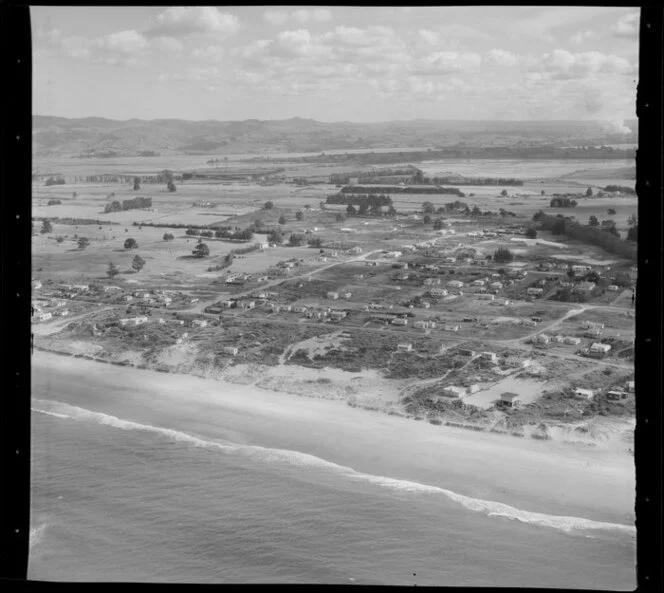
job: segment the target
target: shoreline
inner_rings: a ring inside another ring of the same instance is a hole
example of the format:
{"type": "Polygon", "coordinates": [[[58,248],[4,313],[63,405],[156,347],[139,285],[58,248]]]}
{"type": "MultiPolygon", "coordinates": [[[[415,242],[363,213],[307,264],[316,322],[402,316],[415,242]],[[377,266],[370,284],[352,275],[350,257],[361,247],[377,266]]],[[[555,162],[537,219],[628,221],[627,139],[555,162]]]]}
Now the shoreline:
{"type": "Polygon", "coordinates": [[[508,505],[533,513],[548,513],[627,525],[633,522],[634,496],[634,471],[632,458],[590,448],[578,449],[555,441],[547,442],[521,438],[506,439],[499,434],[414,422],[381,412],[357,411],[342,401],[307,397],[246,384],[132,367],[120,375],[109,365],[94,365],[94,357],[39,351],[33,358],[33,400],[46,398],[131,422],[213,438],[228,433],[250,445],[302,453],[367,474],[450,490],[461,495],[508,505]],[[35,394],[34,384],[46,380],[42,393],[35,394]],[[60,380],[70,388],[54,387],[60,380]]]}

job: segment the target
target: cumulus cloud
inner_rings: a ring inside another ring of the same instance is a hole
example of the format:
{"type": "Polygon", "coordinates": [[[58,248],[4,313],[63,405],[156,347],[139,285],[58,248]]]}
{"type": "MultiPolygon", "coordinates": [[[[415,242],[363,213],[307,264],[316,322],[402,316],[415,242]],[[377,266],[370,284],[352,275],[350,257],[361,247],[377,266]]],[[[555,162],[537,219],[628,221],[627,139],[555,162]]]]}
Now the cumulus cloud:
{"type": "Polygon", "coordinates": [[[579,79],[598,74],[630,74],[634,72],[633,66],[625,59],[613,54],[609,55],[594,51],[574,54],[562,49],[557,49],[552,52],[542,56],[540,60],[540,67],[545,76],[560,79],[579,79]]]}
{"type": "Polygon", "coordinates": [[[638,35],[639,29],[639,13],[631,13],[624,16],[613,26],[611,30],[614,35],[621,37],[627,37],[632,38],[638,35]]]}
{"type": "Polygon", "coordinates": [[[303,24],[311,22],[326,22],[332,19],[332,15],[330,10],[322,8],[316,8],[312,9],[301,9],[290,12],[274,10],[268,10],[263,13],[263,18],[270,23],[274,25],[282,25],[291,21],[303,24]]]}
{"type": "Polygon", "coordinates": [[[435,45],[439,43],[439,34],[435,32],[430,30],[423,29],[418,31],[419,37],[426,43],[431,45],[435,45]]]}
{"type": "Polygon", "coordinates": [[[214,7],[207,6],[203,7],[170,7],[158,15],[145,30],[145,36],[160,36],[181,37],[190,35],[211,33],[224,35],[236,33],[240,27],[239,19],[233,14],[222,12],[214,7]]]}
{"type": "Polygon", "coordinates": [[[588,40],[596,37],[598,35],[594,31],[590,30],[581,31],[570,37],[570,42],[574,44],[580,44],[588,40]]]}
{"type": "Polygon", "coordinates": [[[453,52],[435,52],[430,54],[422,59],[423,72],[434,74],[459,73],[474,71],[478,69],[481,63],[481,58],[478,54],[470,52],[463,53],[453,52]]]}
{"type": "Polygon", "coordinates": [[[192,57],[199,60],[211,62],[218,62],[222,60],[225,54],[224,48],[219,46],[209,46],[205,48],[198,48],[193,50],[191,54],[192,57]]]}
{"type": "Polygon", "coordinates": [[[489,62],[501,66],[511,66],[515,65],[518,61],[517,56],[510,52],[505,50],[499,49],[491,49],[487,54],[487,58],[489,62]]]}

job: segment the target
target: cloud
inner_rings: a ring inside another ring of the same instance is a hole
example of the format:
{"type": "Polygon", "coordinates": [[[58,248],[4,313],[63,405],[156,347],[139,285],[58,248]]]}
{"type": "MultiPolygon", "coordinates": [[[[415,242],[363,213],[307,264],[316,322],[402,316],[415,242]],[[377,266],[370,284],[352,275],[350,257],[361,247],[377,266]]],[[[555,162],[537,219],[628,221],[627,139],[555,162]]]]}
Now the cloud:
{"type": "Polygon", "coordinates": [[[274,25],[282,25],[290,21],[294,21],[301,24],[312,22],[326,22],[332,19],[332,15],[330,10],[322,8],[316,8],[314,9],[301,9],[290,12],[282,11],[270,10],[263,12],[263,18],[270,23],[274,25]]]}
{"type": "Polygon", "coordinates": [[[172,37],[157,37],[150,42],[151,47],[157,50],[166,52],[181,53],[184,48],[183,44],[179,40],[172,37]]]}
{"type": "Polygon", "coordinates": [[[207,6],[203,7],[178,7],[168,8],[157,16],[145,30],[145,35],[149,37],[160,36],[181,37],[198,34],[217,34],[228,35],[237,32],[240,27],[239,19],[233,14],[221,12],[215,7],[207,6]]]}
{"type": "Polygon", "coordinates": [[[225,52],[224,48],[219,46],[209,46],[205,48],[197,48],[192,51],[191,56],[196,59],[203,61],[212,62],[219,62],[224,58],[225,52]]]}
{"type": "Polygon", "coordinates": [[[611,31],[615,36],[633,38],[637,36],[639,32],[639,25],[640,17],[638,12],[631,13],[624,16],[612,27],[611,31]]]}
{"type": "Polygon", "coordinates": [[[557,49],[540,57],[539,63],[540,71],[544,77],[565,80],[580,79],[599,74],[611,75],[634,74],[634,66],[627,60],[613,54],[609,55],[594,51],[574,54],[562,49],[557,49]]]}
{"type": "Polygon", "coordinates": [[[421,73],[437,74],[458,73],[468,72],[477,70],[481,63],[481,58],[478,54],[470,52],[465,53],[451,52],[435,52],[422,59],[423,68],[420,68],[421,73]]]}
{"type": "Polygon", "coordinates": [[[431,45],[435,45],[439,43],[440,38],[438,33],[428,30],[422,29],[418,31],[419,37],[426,43],[431,45]]]}
{"type": "Polygon", "coordinates": [[[591,39],[596,37],[597,35],[594,31],[590,30],[581,31],[570,37],[570,42],[574,44],[580,44],[587,40],[591,39]]]}
{"type": "Polygon", "coordinates": [[[490,62],[500,66],[507,66],[507,67],[515,65],[518,61],[518,57],[511,52],[500,49],[493,49],[486,53],[488,62],[490,62]]]}

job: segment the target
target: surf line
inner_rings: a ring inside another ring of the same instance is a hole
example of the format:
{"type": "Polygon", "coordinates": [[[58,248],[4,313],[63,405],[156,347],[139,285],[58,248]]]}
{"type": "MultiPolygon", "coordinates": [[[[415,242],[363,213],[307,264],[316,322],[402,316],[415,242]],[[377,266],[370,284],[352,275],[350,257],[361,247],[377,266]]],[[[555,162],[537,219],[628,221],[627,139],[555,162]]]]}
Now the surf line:
{"type": "Polygon", "coordinates": [[[596,521],[579,517],[552,515],[522,510],[503,503],[469,497],[440,487],[411,481],[363,473],[352,468],[334,463],[303,452],[250,445],[241,445],[230,442],[206,440],[181,431],[121,419],[114,416],[58,402],[42,400],[49,407],[55,406],[58,411],[49,410],[33,407],[33,411],[63,419],[86,420],[124,430],[135,430],[155,433],[169,438],[175,441],[209,449],[215,449],[231,454],[236,454],[265,463],[276,462],[301,467],[315,467],[331,470],[352,479],[366,482],[395,491],[419,493],[440,494],[469,510],[483,513],[491,517],[501,517],[543,527],[553,528],[569,533],[576,531],[606,531],[619,532],[634,537],[636,533],[636,526],[596,521]]]}

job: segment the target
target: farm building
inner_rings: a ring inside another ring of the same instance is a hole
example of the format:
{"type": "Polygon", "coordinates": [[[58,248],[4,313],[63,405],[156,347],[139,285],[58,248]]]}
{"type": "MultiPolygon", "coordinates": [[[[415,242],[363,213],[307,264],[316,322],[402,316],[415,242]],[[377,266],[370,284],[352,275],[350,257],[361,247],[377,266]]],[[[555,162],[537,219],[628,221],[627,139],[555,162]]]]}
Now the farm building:
{"type": "Polygon", "coordinates": [[[467,391],[469,394],[473,394],[477,392],[481,389],[479,384],[472,384],[468,386],[467,391]]]}
{"type": "Polygon", "coordinates": [[[393,319],[392,318],[391,324],[396,325],[402,326],[406,326],[408,324],[408,320],[405,318],[398,317],[393,319]]]}
{"type": "Polygon", "coordinates": [[[601,336],[602,332],[602,329],[598,328],[591,328],[586,331],[584,335],[591,338],[601,336]]]}
{"type": "Polygon", "coordinates": [[[490,352],[486,351],[488,352],[483,352],[481,353],[481,357],[483,360],[487,360],[493,363],[497,363],[497,356],[494,352],[490,352]]]}
{"type": "Polygon", "coordinates": [[[443,388],[442,392],[445,397],[457,398],[461,398],[466,395],[466,391],[464,388],[455,386],[450,386],[443,388]]]}
{"type": "Polygon", "coordinates": [[[564,339],[564,343],[570,345],[576,345],[580,344],[581,340],[580,338],[572,336],[566,336],[564,339]]]}
{"type": "Polygon", "coordinates": [[[626,387],[625,387],[628,392],[633,393],[635,392],[635,382],[633,381],[629,381],[626,383],[626,387]]]}
{"type": "Polygon", "coordinates": [[[596,355],[603,356],[607,354],[611,349],[611,345],[607,344],[597,343],[593,343],[590,347],[589,351],[591,355],[596,355]]]}
{"type": "Polygon", "coordinates": [[[485,285],[485,281],[483,280],[476,280],[472,282],[472,286],[479,287],[481,287],[485,285]]]}
{"type": "Polygon", "coordinates": [[[46,321],[52,318],[52,313],[48,312],[44,312],[46,313],[39,313],[35,315],[35,319],[39,321],[46,321]]]}
{"type": "Polygon", "coordinates": [[[521,398],[518,394],[511,392],[505,392],[500,395],[500,403],[507,407],[516,407],[520,406],[522,402],[521,398]]]}
{"type": "Polygon", "coordinates": [[[402,344],[398,344],[397,349],[398,352],[411,352],[413,348],[412,349],[412,344],[408,343],[400,343],[402,344]]]}
{"type": "Polygon", "coordinates": [[[589,389],[576,388],[574,391],[575,396],[583,399],[587,399],[589,400],[593,398],[594,396],[594,391],[589,389]]]}

